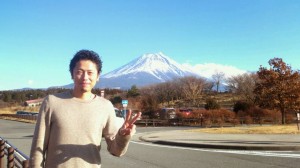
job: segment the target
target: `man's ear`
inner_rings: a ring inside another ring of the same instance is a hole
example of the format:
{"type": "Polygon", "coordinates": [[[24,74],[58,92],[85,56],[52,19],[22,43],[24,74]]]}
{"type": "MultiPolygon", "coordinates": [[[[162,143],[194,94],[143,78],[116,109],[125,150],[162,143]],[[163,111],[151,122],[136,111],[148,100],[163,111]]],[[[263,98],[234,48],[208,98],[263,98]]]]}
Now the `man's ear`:
{"type": "Polygon", "coordinates": [[[97,83],[98,82],[100,78],[100,74],[99,72],[97,79],[97,83]]]}
{"type": "Polygon", "coordinates": [[[71,74],[71,79],[74,80],[73,70],[71,74]]]}

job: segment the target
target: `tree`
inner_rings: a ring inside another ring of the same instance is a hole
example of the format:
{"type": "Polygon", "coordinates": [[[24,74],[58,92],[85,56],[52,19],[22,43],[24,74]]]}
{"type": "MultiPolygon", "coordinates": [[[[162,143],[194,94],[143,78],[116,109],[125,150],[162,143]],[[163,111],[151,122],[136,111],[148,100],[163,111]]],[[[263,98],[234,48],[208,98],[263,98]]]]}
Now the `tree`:
{"type": "Polygon", "coordinates": [[[3,95],[3,101],[6,102],[11,102],[12,100],[12,93],[8,91],[9,92],[4,92],[3,95]]]}
{"type": "Polygon", "coordinates": [[[158,84],[154,86],[153,85],[151,92],[154,94],[152,94],[156,100],[157,103],[162,103],[162,104],[167,101],[167,95],[163,92],[165,92],[165,88],[164,88],[163,84],[158,84]]]}
{"type": "Polygon", "coordinates": [[[246,73],[239,75],[230,77],[226,80],[227,88],[230,91],[238,95],[240,98],[241,99],[250,103],[254,103],[255,97],[253,90],[254,92],[255,85],[258,79],[257,74],[253,73],[246,73]]]}
{"type": "Polygon", "coordinates": [[[122,102],[122,98],[120,96],[116,96],[110,99],[110,100],[114,106],[116,104],[121,104],[122,102]]]}
{"type": "Polygon", "coordinates": [[[289,111],[299,110],[300,77],[299,71],[293,71],[291,67],[284,62],[281,58],[275,58],[269,60],[270,69],[260,66],[259,70],[257,73],[259,79],[255,86],[254,92],[255,94],[255,102],[261,107],[272,109],[277,109],[281,112],[282,118],[282,124],[285,124],[286,114],[289,111]]]}
{"type": "Polygon", "coordinates": [[[159,103],[155,95],[155,87],[153,86],[149,86],[141,89],[142,98],[141,99],[141,110],[143,111],[143,115],[147,115],[152,117],[155,111],[156,112],[159,108],[159,103]]]}
{"type": "Polygon", "coordinates": [[[213,78],[214,84],[216,85],[216,89],[218,93],[219,92],[219,88],[221,83],[224,79],[225,78],[225,74],[222,72],[217,72],[219,71],[215,72],[216,73],[212,75],[212,80],[213,78]]]}
{"type": "Polygon", "coordinates": [[[191,76],[189,77],[180,78],[181,84],[181,91],[182,91],[184,96],[187,100],[191,100],[193,104],[194,105],[195,105],[196,99],[199,98],[203,91],[206,84],[206,81],[204,79],[191,76]]]}
{"type": "Polygon", "coordinates": [[[127,96],[128,97],[136,97],[140,95],[139,91],[136,85],[132,85],[131,89],[129,91],[128,89],[127,96]]]}

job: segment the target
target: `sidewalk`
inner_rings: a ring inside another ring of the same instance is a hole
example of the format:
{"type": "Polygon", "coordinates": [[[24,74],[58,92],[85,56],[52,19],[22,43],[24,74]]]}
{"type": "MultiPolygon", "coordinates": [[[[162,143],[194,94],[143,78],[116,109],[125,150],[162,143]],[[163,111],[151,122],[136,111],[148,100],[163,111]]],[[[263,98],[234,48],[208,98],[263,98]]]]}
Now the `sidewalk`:
{"type": "Polygon", "coordinates": [[[208,133],[192,132],[180,130],[174,131],[158,132],[147,134],[140,136],[139,139],[143,141],[150,142],[158,144],[170,145],[187,147],[204,148],[224,149],[247,150],[294,150],[300,151],[300,135],[274,134],[220,134],[212,134],[208,133]]]}

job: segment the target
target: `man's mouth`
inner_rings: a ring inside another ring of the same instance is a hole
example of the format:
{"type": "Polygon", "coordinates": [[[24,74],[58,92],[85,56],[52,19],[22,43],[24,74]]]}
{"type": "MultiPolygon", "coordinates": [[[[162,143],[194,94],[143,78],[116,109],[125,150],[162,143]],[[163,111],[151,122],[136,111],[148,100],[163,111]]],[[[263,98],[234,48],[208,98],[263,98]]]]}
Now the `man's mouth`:
{"type": "Polygon", "coordinates": [[[90,84],[91,83],[81,83],[81,85],[86,86],[90,84]]]}

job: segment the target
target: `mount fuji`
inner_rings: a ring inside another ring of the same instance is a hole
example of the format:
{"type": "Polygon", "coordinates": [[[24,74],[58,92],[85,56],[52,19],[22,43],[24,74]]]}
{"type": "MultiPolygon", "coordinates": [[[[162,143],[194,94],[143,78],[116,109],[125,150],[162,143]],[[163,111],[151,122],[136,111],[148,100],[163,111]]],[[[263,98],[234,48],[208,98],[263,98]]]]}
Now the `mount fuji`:
{"type": "MultiPolygon", "coordinates": [[[[114,70],[106,74],[100,76],[100,81],[96,84],[95,88],[108,88],[127,89],[131,88],[132,85],[136,85],[137,87],[141,87],[153,84],[165,82],[173,79],[188,76],[194,76],[201,77],[191,70],[179,64],[161,52],[153,54],[145,54],[126,64],[117,69],[114,70]]],[[[73,88],[73,84],[68,84],[70,85],[62,86],[65,88],[73,88]]]]}
{"type": "Polygon", "coordinates": [[[153,54],[145,54],[128,63],[121,67],[101,76],[100,77],[100,82],[96,84],[96,88],[116,88],[127,89],[134,85],[140,87],[157,83],[165,82],[176,78],[188,76],[200,76],[191,70],[179,64],[161,52],[153,54]]]}

